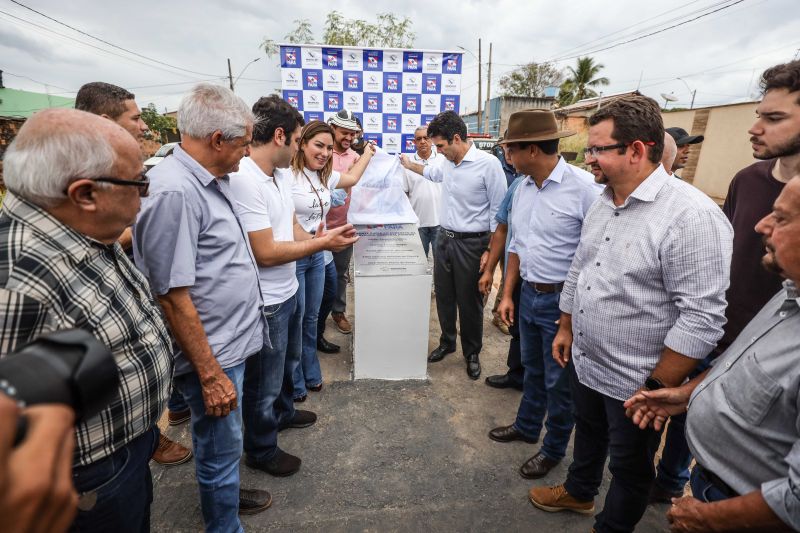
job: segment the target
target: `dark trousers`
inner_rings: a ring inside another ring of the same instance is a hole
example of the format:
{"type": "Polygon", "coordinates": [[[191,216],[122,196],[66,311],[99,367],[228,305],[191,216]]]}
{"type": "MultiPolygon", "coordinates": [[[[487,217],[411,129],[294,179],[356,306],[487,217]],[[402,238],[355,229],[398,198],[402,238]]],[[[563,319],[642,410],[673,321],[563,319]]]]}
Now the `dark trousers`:
{"type": "Polygon", "coordinates": [[[159,430],[155,425],[149,430],[109,456],[86,466],[74,467],[73,472],[73,480],[76,490],[86,500],[97,498],[90,510],[78,512],[70,528],[70,532],[150,532],[150,509],[153,493],[149,461],[159,442],[159,430]]]}
{"type": "Polygon", "coordinates": [[[319,312],[317,330],[316,334],[318,339],[323,337],[326,327],[326,321],[332,310],[334,301],[337,295],[337,272],[334,260],[325,265],[324,290],[319,312]]]}
{"type": "Polygon", "coordinates": [[[336,296],[333,303],[332,308],[332,313],[344,313],[346,310],[346,291],[349,280],[349,268],[353,252],[352,245],[339,252],[333,252],[334,262],[337,274],[336,296]]]}
{"type": "Polygon", "coordinates": [[[458,316],[460,329],[462,350],[464,355],[479,354],[482,347],[483,321],[483,297],[478,289],[480,256],[488,248],[489,236],[460,239],[449,238],[442,229],[438,236],[434,256],[434,280],[437,309],[441,330],[440,345],[450,348],[456,348],[456,320],[458,316]]]}
{"type": "Polygon", "coordinates": [[[524,368],[521,361],[521,346],[519,322],[520,318],[520,297],[522,280],[519,281],[512,294],[512,300],[514,304],[513,324],[508,328],[511,336],[507,358],[507,363],[508,369],[507,374],[514,384],[522,385],[524,376],[524,368]]]}
{"type": "Polygon", "coordinates": [[[565,486],[568,493],[578,500],[587,501],[594,499],[602,480],[606,457],[610,455],[609,468],[612,478],[602,511],[595,518],[594,528],[598,533],[611,532],[632,532],[647,508],[649,492],[655,476],[653,460],[660,441],[660,433],[651,429],[641,430],[626,417],[623,402],[600,393],[580,383],[573,366],[570,370],[570,383],[574,408],[575,428],[573,462],[570,466],[565,486]]]}

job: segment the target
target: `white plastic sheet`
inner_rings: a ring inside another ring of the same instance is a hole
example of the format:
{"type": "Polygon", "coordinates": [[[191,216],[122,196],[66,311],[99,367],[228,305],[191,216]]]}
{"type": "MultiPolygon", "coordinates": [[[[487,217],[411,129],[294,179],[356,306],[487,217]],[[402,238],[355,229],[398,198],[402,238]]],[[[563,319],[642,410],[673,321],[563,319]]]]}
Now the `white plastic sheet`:
{"type": "Polygon", "coordinates": [[[419,222],[403,189],[403,182],[404,170],[397,156],[389,154],[381,149],[376,147],[376,152],[370,161],[359,183],[351,189],[350,207],[348,213],[348,222],[352,224],[398,224],[419,222]]]}

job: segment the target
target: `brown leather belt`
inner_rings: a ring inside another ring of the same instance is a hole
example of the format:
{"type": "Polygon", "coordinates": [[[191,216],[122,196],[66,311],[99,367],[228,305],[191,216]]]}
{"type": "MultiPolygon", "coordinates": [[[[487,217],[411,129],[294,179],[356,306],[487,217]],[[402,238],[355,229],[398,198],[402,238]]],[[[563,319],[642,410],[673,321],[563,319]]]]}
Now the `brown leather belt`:
{"type": "Polygon", "coordinates": [[[543,293],[552,293],[561,292],[563,288],[564,284],[563,282],[555,284],[550,284],[531,282],[527,282],[529,286],[538,292],[543,293]]]}

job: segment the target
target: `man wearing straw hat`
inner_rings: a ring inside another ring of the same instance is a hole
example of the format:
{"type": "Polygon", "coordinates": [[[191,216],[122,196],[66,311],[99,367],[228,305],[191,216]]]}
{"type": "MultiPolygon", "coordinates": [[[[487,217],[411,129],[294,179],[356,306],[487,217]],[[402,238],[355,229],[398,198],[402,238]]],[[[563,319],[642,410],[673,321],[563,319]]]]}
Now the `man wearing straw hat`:
{"type": "Polygon", "coordinates": [[[531,479],[543,477],[564,457],[573,426],[572,406],[567,372],[552,358],[552,343],[558,327],[560,293],[578,244],[585,215],[602,190],[590,173],[568,164],[558,153],[559,139],[575,134],[569,131],[559,131],[554,114],[546,110],[527,110],[511,114],[507,137],[502,142],[515,169],[526,176],[516,190],[511,210],[514,233],[508,248],[508,259],[503,298],[498,309],[501,319],[510,326],[514,319],[513,291],[521,283],[519,318],[522,364],[524,368],[523,394],[514,424],[496,428],[489,432],[489,438],[499,442],[523,441],[537,442],[546,417],[547,432],[540,450],[519,469],[523,477],[531,479]]]}

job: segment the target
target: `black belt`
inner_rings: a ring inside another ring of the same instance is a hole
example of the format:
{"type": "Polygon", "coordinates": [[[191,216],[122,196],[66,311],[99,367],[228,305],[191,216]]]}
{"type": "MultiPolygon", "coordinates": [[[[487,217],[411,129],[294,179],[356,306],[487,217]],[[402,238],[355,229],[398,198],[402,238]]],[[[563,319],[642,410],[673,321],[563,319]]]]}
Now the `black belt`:
{"type": "Polygon", "coordinates": [[[453,231],[443,228],[441,228],[443,232],[447,237],[455,239],[461,239],[476,238],[486,236],[491,233],[489,231],[477,232],[457,232],[453,231]]]}
{"type": "Polygon", "coordinates": [[[696,463],[695,468],[699,470],[699,474],[703,477],[721,492],[729,498],[738,497],[739,493],[732,488],[715,474],[698,463],[696,463]]]}
{"type": "Polygon", "coordinates": [[[554,284],[550,284],[531,282],[527,282],[529,286],[533,288],[536,291],[542,293],[554,293],[563,291],[564,282],[554,284]]]}

